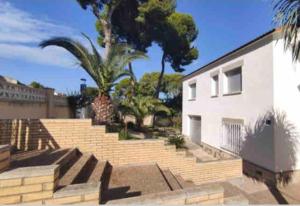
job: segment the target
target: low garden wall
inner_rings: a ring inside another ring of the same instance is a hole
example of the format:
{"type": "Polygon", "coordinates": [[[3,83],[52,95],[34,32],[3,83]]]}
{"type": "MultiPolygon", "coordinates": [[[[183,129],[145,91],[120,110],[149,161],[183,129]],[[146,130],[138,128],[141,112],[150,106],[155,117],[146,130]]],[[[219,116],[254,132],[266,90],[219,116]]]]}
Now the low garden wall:
{"type": "Polygon", "coordinates": [[[219,181],[234,178],[242,177],[242,160],[237,158],[227,160],[208,162],[197,162],[196,157],[188,157],[176,152],[175,146],[167,146],[163,140],[142,140],[118,141],[118,134],[105,132],[105,127],[101,126],[91,126],[91,120],[59,120],[41,119],[39,120],[0,120],[0,144],[11,144],[15,149],[22,150],[31,150],[49,148],[68,148],[77,147],[83,152],[92,152],[99,160],[107,160],[114,165],[118,165],[144,163],[156,163],[162,168],[169,168],[175,174],[180,174],[186,180],[191,180],[197,184],[208,182],[219,181]]]}

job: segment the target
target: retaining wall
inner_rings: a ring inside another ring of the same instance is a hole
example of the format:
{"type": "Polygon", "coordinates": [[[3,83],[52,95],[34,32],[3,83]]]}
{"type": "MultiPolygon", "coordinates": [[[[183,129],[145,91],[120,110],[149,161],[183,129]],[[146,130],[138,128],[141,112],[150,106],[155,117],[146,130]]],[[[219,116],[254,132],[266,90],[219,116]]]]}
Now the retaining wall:
{"type": "Polygon", "coordinates": [[[144,140],[118,141],[118,134],[105,132],[105,127],[101,126],[91,126],[91,120],[57,120],[41,119],[39,120],[0,120],[0,144],[11,144],[15,149],[22,150],[30,150],[50,148],[70,148],[77,147],[83,152],[92,152],[99,160],[107,160],[114,165],[119,165],[143,163],[156,163],[162,168],[168,168],[175,174],[180,174],[186,180],[191,180],[197,184],[209,182],[220,181],[233,178],[237,178],[242,176],[242,163],[241,159],[235,158],[228,160],[205,162],[197,162],[196,157],[189,157],[181,153],[177,152],[175,146],[167,146],[163,140],[144,140]]]}

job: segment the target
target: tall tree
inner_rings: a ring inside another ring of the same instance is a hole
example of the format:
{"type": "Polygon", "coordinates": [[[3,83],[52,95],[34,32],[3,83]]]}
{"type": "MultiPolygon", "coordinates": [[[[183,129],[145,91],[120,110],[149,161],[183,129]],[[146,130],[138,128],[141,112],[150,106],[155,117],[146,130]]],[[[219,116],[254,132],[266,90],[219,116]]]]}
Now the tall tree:
{"type": "MultiPolygon", "coordinates": [[[[111,21],[112,23],[112,32],[116,42],[125,42],[133,47],[133,49],[142,51],[147,53],[147,48],[154,42],[156,33],[152,32],[153,28],[157,27],[168,15],[175,11],[175,0],[163,0],[165,1],[157,0],[122,0],[116,8],[113,13],[111,21]],[[144,20],[146,16],[151,21],[145,22],[144,20]]],[[[132,89],[137,89],[137,80],[132,78],[132,89]]],[[[104,35],[103,34],[102,27],[97,26],[100,36],[104,35]]],[[[129,69],[132,74],[134,73],[133,69],[131,64],[129,64],[129,69]]]]}
{"type": "Polygon", "coordinates": [[[300,41],[298,35],[298,29],[300,25],[300,0],[274,0],[274,4],[275,16],[274,20],[280,28],[281,26],[283,31],[283,36],[285,43],[285,50],[292,48],[292,52],[293,60],[296,61],[300,56],[300,41]]]}
{"type": "Polygon", "coordinates": [[[181,72],[185,70],[182,67],[190,64],[194,60],[198,58],[198,50],[192,46],[193,41],[197,38],[198,32],[195,24],[191,15],[176,13],[172,13],[166,20],[163,24],[161,31],[158,32],[159,34],[157,41],[161,48],[163,52],[161,62],[161,72],[157,83],[156,92],[157,99],[161,90],[163,78],[165,71],[165,65],[167,61],[171,66],[175,72],[181,72]]]}
{"type": "Polygon", "coordinates": [[[110,123],[112,114],[112,104],[111,100],[110,93],[112,89],[115,85],[117,80],[125,76],[131,74],[126,70],[124,69],[127,64],[132,61],[139,58],[143,58],[146,56],[140,52],[128,52],[128,47],[121,45],[113,45],[110,49],[105,59],[98,52],[96,48],[91,41],[87,36],[85,36],[91,44],[92,53],[85,47],[80,43],[69,38],[61,37],[53,38],[42,42],[40,45],[43,48],[49,46],[56,46],[61,47],[65,49],[75,56],[79,62],[80,66],[88,73],[98,86],[99,94],[95,99],[93,104],[93,108],[95,112],[95,120],[97,124],[105,124],[110,123]]]}
{"type": "Polygon", "coordinates": [[[111,18],[114,11],[114,10],[122,0],[77,0],[81,7],[86,10],[86,9],[90,8],[97,19],[99,23],[99,25],[98,25],[101,29],[102,34],[101,37],[101,45],[105,48],[105,52],[104,59],[108,57],[111,48],[114,42],[114,39],[112,33],[112,29],[111,18]]]}
{"type": "Polygon", "coordinates": [[[181,67],[190,64],[194,60],[198,58],[198,50],[192,46],[193,41],[197,38],[198,32],[195,24],[193,19],[191,15],[184,14],[175,12],[176,1],[164,1],[152,0],[142,4],[139,9],[139,16],[137,17],[137,21],[143,23],[144,25],[148,25],[148,32],[154,40],[161,48],[163,52],[161,60],[161,72],[157,83],[156,92],[155,96],[158,98],[160,93],[164,74],[165,72],[165,66],[166,62],[170,63],[172,68],[177,72],[181,72],[185,70],[181,67]]]}

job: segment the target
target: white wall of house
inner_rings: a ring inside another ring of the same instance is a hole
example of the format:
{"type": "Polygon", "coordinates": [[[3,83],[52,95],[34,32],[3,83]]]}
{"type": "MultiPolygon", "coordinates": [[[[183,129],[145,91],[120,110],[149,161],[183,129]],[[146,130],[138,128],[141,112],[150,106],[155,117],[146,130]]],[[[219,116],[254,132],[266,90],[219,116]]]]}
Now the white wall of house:
{"type": "Polygon", "coordinates": [[[300,64],[292,61],[292,56],[290,51],[286,52],[284,50],[284,44],[282,39],[278,41],[274,41],[274,107],[278,114],[280,113],[274,126],[275,137],[275,171],[279,172],[282,170],[287,170],[300,169],[300,129],[300,64]]]}
{"type": "Polygon", "coordinates": [[[183,82],[183,135],[190,136],[189,126],[189,115],[198,115],[202,118],[201,139],[203,142],[221,149],[222,129],[222,118],[242,119],[245,125],[249,127],[247,144],[242,153],[243,158],[274,171],[274,159],[273,128],[264,124],[256,124],[260,118],[273,108],[273,49],[274,43],[270,40],[263,39],[256,43],[263,44],[253,49],[253,45],[243,49],[240,55],[236,54],[229,56],[226,61],[183,82]],[[224,85],[223,70],[227,70],[240,64],[242,67],[242,85],[243,89],[241,94],[227,96],[223,96],[224,85]],[[211,97],[211,75],[219,72],[219,93],[218,97],[211,97]],[[197,83],[197,96],[195,100],[189,100],[189,83],[194,81],[197,83]]]}

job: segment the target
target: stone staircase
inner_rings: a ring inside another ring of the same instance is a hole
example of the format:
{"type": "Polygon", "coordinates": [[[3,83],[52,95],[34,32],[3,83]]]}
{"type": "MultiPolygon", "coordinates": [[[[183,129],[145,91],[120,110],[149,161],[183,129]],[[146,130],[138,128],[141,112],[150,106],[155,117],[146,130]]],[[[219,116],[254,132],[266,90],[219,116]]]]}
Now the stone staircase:
{"type": "Polygon", "coordinates": [[[9,203],[35,202],[45,204],[50,204],[95,203],[100,203],[100,198],[101,182],[104,178],[105,170],[108,166],[107,161],[98,161],[91,153],[82,153],[76,148],[70,149],[42,150],[37,151],[21,152],[11,155],[10,160],[10,167],[4,172],[0,174],[0,193],[3,192],[9,191],[7,194],[12,194],[15,196],[10,196],[3,200],[0,194],[0,203],[6,204],[9,203]],[[11,191],[12,187],[1,183],[15,181],[19,178],[21,182],[31,177],[33,183],[29,185],[36,188],[41,187],[41,189],[35,191],[31,194],[27,194],[31,191],[23,191],[19,188],[28,187],[22,184],[15,187],[15,191],[22,191],[19,193],[11,191]],[[36,196],[28,202],[25,197],[29,195],[36,196]],[[11,202],[6,200],[10,200],[10,197],[14,197],[11,202]],[[48,179],[52,176],[53,180],[48,179]],[[43,175],[47,173],[47,177],[43,175]]]}

